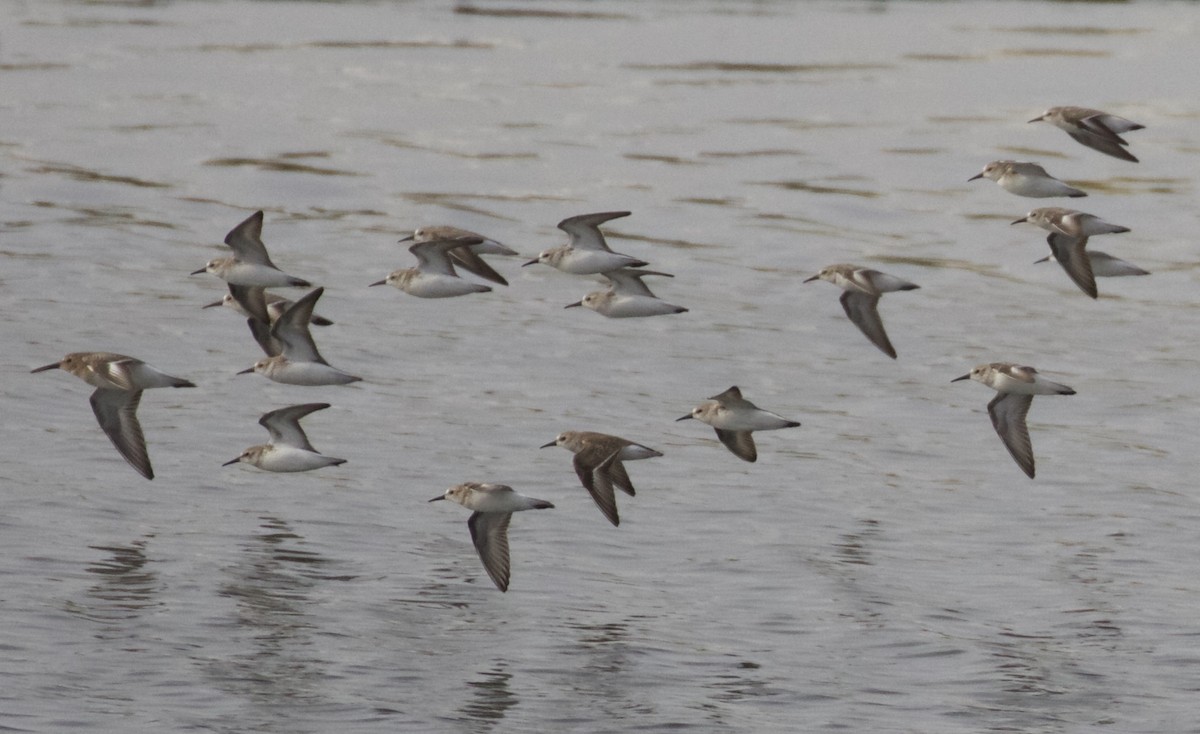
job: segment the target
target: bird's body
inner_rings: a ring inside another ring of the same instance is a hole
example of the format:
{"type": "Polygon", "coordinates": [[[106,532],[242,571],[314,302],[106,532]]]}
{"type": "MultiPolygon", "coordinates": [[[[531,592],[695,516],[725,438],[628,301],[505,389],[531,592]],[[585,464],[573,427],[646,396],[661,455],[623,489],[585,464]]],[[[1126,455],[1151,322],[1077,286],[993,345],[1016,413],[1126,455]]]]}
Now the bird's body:
{"type": "Polygon", "coordinates": [[[1052,394],[1069,395],[1076,394],[1073,389],[1040,376],[1033,367],[999,362],[979,365],[966,374],[951,381],[975,380],[996,390],[998,394],[988,403],[988,410],[995,430],[1019,467],[1032,479],[1035,474],[1034,458],[1026,421],[1026,417],[1034,395],[1052,394]]]}
{"type": "MultiPolygon", "coordinates": [[[[229,291],[220,300],[207,304],[201,308],[225,307],[245,317],[260,318],[258,311],[247,306],[246,299],[235,294],[235,289],[260,293],[264,304],[268,323],[273,323],[294,302],[276,293],[267,292],[261,287],[247,287],[231,286],[229,291]]],[[[314,313],[309,324],[319,326],[328,326],[334,323],[329,319],[314,313]]],[[[253,299],[255,295],[248,295],[253,299]]]]}
{"type": "Polygon", "coordinates": [[[479,237],[458,239],[430,240],[414,244],[408,249],[418,259],[418,266],[394,270],[387,278],[370,284],[372,286],[391,285],[411,295],[423,298],[445,298],[490,291],[491,287],[469,281],[458,276],[450,256],[451,252],[481,242],[479,237]]]}
{"type": "Polygon", "coordinates": [[[542,251],[537,258],[523,265],[542,263],[564,272],[581,275],[596,274],[628,267],[646,266],[646,261],[612,251],[608,246],[598,225],[613,219],[627,216],[632,212],[624,211],[579,215],[562,220],[557,226],[569,235],[568,244],[542,251]]]}
{"type": "Polygon", "coordinates": [[[1126,150],[1128,142],[1121,137],[1122,133],[1143,129],[1145,126],[1122,117],[1094,109],[1074,106],[1060,106],[1049,108],[1040,116],[1028,122],[1045,121],[1066,132],[1076,141],[1086,146],[1113,157],[1132,162],[1139,160],[1126,150]]]}
{"type": "Polygon", "coordinates": [[[348,384],[362,379],[330,366],[319,353],[309,331],[309,323],[314,305],[323,292],[323,288],[317,288],[294,303],[270,326],[269,335],[279,346],[280,352],[259,361],[239,374],[258,373],[276,382],[299,385],[321,385],[348,384]]]}
{"type": "Polygon", "coordinates": [[[288,275],[280,270],[271,262],[261,238],[263,222],[263,211],[258,211],[242,222],[228,233],[224,242],[234,250],[234,256],[211,259],[202,269],[193,271],[192,275],[208,272],[233,285],[263,287],[283,287],[288,286],[307,287],[311,285],[308,281],[288,275]]]}
{"type": "Polygon", "coordinates": [[[607,290],[590,292],[578,302],[568,304],[565,308],[583,306],[609,318],[625,318],[684,313],[689,309],[668,303],[658,298],[643,282],[642,278],[648,275],[675,277],[667,273],[626,268],[601,273],[611,285],[607,290]]]}
{"type": "Polygon", "coordinates": [[[510,558],[507,532],[513,512],[535,509],[546,509],[555,507],[550,502],[521,495],[506,485],[469,482],[448,489],[445,493],[428,501],[451,500],[473,511],[468,523],[474,545],[487,573],[501,592],[507,591],[510,579],[510,558]]]}
{"type": "Polygon", "coordinates": [[[1081,197],[1088,196],[1085,192],[1061,181],[1048,174],[1044,168],[1037,163],[1011,160],[998,160],[987,163],[979,174],[971,177],[968,181],[984,178],[994,181],[1005,190],[1016,195],[1034,198],[1061,197],[1081,197]]]}
{"type": "Polygon", "coordinates": [[[299,423],[300,419],[315,411],[330,407],[328,403],[313,403],[292,406],[275,410],[262,415],[259,422],[270,433],[270,443],[247,448],[239,457],[225,463],[226,466],[240,462],[250,464],[264,470],[274,472],[301,472],[343,463],[347,460],[321,455],[311,444],[299,423]]]}
{"type": "Polygon", "coordinates": [[[154,475],[148,455],[143,432],[136,414],[144,389],[166,387],[196,387],[190,381],[171,376],[138,359],[110,352],[79,352],[66,355],[61,361],[31,370],[35,373],[57,368],[69,372],[97,389],[90,395],[90,403],[97,421],[121,456],[146,479],[153,479],[154,475]]]}
{"type": "Polygon", "coordinates": [[[844,289],[840,301],[847,316],[874,345],[895,360],[897,354],[886,333],[877,309],[879,299],[886,292],[918,289],[918,285],[878,271],[849,264],[835,264],[822,269],[817,275],[807,278],[804,282],[822,279],[844,289]]]}
{"type": "Polygon", "coordinates": [[[413,234],[401,239],[401,242],[411,241],[418,243],[440,240],[476,238],[479,242],[465,247],[450,250],[449,257],[459,267],[477,276],[501,285],[508,285],[508,281],[478,256],[486,255],[517,256],[518,252],[495,240],[473,232],[449,225],[422,226],[414,230],[413,234]]]}
{"type": "MultiPolygon", "coordinates": [[[[1149,272],[1130,262],[1116,257],[1102,251],[1088,250],[1086,252],[1094,277],[1117,277],[1149,275],[1149,272]]],[[[1034,262],[1036,263],[1057,261],[1057,256],[1053,253],[1034,262]]]]}
{"type": "Polygon", "coordinates": [[[555,440],[541,446],[544,448],[557,445],[565,448],[574,454],[573,466],[578,477],[606,518],[615,526],[619,525],[619,517],[615,499],[614,486],[632,496],[636,494],[622,462],[663,456],[661,452],[617,436],[589,431],[565,431],[557,436],[555,440]]]}
{"type": "Polygon", "coordinates": [[[692,419],[700,420],[714,428],[719,439],[730,451],[743,460],[750,462],[756,461],[757,454],[752,435],[753,431],[796,427],[801,424],[760,408],[744,399],[738,387],[733,386],[722,393],[711,397],[707,401],[694,408],[690,414],[680,417],[677,421],[692,419]]]}
{"type": "Polygon", "coordinates": [[[1013,221],[1012,224],[1031,223],[1049,232],[1072,237],[1088,237],[1106,234],[1130,232],[1129,227],[1108,223],[1095,215],[1075,210],[1057,207],[1044,207],[1031,210],[1025,217],[1013,221]]]}
{"type": "Polygon", "coordinates": [[[1074,210],[1052,207],[1033,209],[1024,218],[1016,220],[1012,224],[1027,222],[1034,224],[1049,232],[1047,239],[1053,257],[1077,286],[1090,297],[1098,298],[1098,291],[1094,277],[1092,260],[1085,249],[1091,236],[1130,231],[1127,227],[1108,223],[1094,215],[1074,210]]]}

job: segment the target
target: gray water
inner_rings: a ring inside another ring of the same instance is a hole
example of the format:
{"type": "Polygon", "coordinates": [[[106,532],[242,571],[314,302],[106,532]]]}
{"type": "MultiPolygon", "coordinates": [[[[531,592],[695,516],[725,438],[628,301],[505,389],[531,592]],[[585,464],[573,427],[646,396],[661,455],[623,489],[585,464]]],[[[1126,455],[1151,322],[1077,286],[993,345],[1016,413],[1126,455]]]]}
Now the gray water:
{"type": "Polygon", "coordinates": [[[1200,731],[1200,489],[1196,488],[1198,403],[1197,185],[1200,156],[1200,8],[1186,3],[591,2],[479,3],[474,12],[442,2],[26,2],[0,3],[0,305],[3,309],[0,553],[0,725],[5,731],[420,732],[632,731],[1173,732],[1200,731]],[[566,240],[554,224],[578,212],[632,210],[607,228],[612,245],[676,276],[653,285],[689,314],[620,321],[564,306],[597,287],[591,280],[492,257],[512,286],[476,296],[430,302],[369,284],[411,260],[396,240],[418,225],[448,223],[489,234],[530,256],[566,240]],[[256,209],[266,210],[265,240],[279,267],[327,288],[317,310],[338,323],[313,332],[328,361],[365,379],[354,386],[303,388],[235,374],[260,356],[239,317],[202,306],[224,293],[215,277],[187,274],[223,252],[224,233],[256,209]],[[88,386],[64,373],[28,371],[80,349],[131,353],[200,387],[146,392],[139,411],[158,478],[145,482],[112,449],[87,407],[88,386]],[[1039,205],[1074,206],[1133,229],[1091,244],[1154,272],[1150,277],[1099,280],[1102,298],[1091,302],[1044,256],[1043,232],[1007,223],[1039,205]],[[984,386],[949,382],[982,361],[1030,363],[1078,395],[1038,397],[1029,416],[1039,476],[1028,481],[991,430],[984,386]],[[463,507],[425,501],[466,480],[502,482],[557,506],[512,519],[513,587],[502,595],[488,581],[470,543],[463,507]],[[639,495],[620,498],[621,527],[606,523],[576,480],[567,451],[537,448],[566,428],[618,433],[666,454],[628,467],[639,495]],[[283,404],[330,401],[304,423],[315,446],[348,464],[299,476],[220,465],[265,438],[257,416],[283,404]],[[832,285],[801,281],[832,262],[860,262],[921,284],[880,304],[899,359],[886,359],[844,318],[832,285]],[[759,462],[739,462],[702,423],[673,420],[734,383],[758,404],[804,425],[758,435],[759,462]],[[1147,125],[1128,136],[1140,165],[1106,157],[1031,119],[1058,103],[1101,107],[1147,125]],[[1086,200],[1023,200],[971,175],[995,158],[1033,159],[1092,193],[1086,200]]]}

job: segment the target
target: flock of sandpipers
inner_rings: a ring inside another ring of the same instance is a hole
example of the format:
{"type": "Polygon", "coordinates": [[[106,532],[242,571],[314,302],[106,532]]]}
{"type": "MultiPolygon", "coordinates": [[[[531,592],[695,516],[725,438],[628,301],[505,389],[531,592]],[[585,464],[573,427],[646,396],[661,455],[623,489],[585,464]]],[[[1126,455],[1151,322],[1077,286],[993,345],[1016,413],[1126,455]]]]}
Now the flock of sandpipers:
{"type": "MultiPolygon", "coordinates": [[[[319,353],[309,327],[333,323],[313,312],[324,288],[317,287],[293,302],[265,290],[276,287],[311,287],[309,282],[281,271],[271,261],[262,240],[263,212],[258,211],[232,229],[224,240],[235,254],[212,260],[192,275],[208,272],[227,282],[228,294],[208,307],[225,306],[245,315],[251,334],[267,356],[239,374],[255,372],[280,383],[311,386],[348,384],[362,379],[330,365],[319,353]]],[[[643,282],[645,276],[672,277],[646,268],[647,262],[609,249],[599,226],[630,211],[573,215],[557,225],[570,236],[567,244],[544,251],[524,265],[544,264],[574,275],[602,275],[610,285],[565,307],[586,307],[611,319],[684,313],[688,310],[659,299],[643,282]]],[[[61,368],[96,388],[89,399],[98,422],[122,457],[147,480],[154,476],[136,411],[145,388],[195,386],[190,381],[169,375],[136,358],[105,352],[76,352],[32,372],[61,368]]],[[[499,285],[508,284],[481,256],[519,254],[495,240],[450,225],[417,228],[408,238],[417,266],[397,270],[371,286],[388,284],[419,298],[444,298],[489,291],[492,287],[460,277],[456,267],[499,285]]],[[[1075,394],[1072,388],[1047,380],[1031,367],[1008,363],[982,364],[952,381],[974,379],[998,391],[987,407],[994,427],[1017,464],[1032,479],[1035,460],[1025,419],[1035,394],[1075,394]]],[[[1118,258],[1085,249],[1091,236],[1130,231],[1074,209],[1037,208],[1015,223],[1028,222],[1047,230],[1051,255],[1080,289],[1096,299],[1095,276],[1143,275],[1147,272],[1118,258]]],[[[451,488],[429,501],[450,499],[473,511],[467,525],[486,572],[501,592],[509,588],[510,564],[507,531],[513,512],[554,507],[550,502],[521,495],[505,485],[469,482],[451,488]]],[[[605,517],[614,525],[620,524],[614,489],[635,493],[623,462],[660,456],[661,452],[617,436],[587,431],[565,431],[542,448],[558,445],[574,453],[574,471],[605,517]]],[[[346,462],[317,452],[298,422],[310,413],[329,407],[329,403],[306,403],[266,412],[258,422],[269,431],[269,443],[248,448],[227,464],[246,463],[270,472],[307,471],[346,462]]],[[[804,282],[821,279],[842,287],[841,303],[847,316],[877,348],[893,359],[897,356],[877,311],[883,293],[917,289],[916,283],[856,265],[838,264],[826,267],[804,282]]],[[[801,424],[755,406],[734,386],[700,404],[677,420],[696,419],[713,427],[719,440],[736,456],[751,463],[758,458],[751,432],[794,427],[801,424]]],[[[1046,121],[1064,130],[1078,142],[1111,156],[1136,163],[1121,135],[1144,126],[1101,111],[1077,107],[1054,107],[1029,122],[1046,121]]],[[[1086,193],[1051,176],[1038,163],[1003,160],[988,163],[973,179],[989,178],[1011,193],[1027,197],[1083,197],[1086,193]]]]}

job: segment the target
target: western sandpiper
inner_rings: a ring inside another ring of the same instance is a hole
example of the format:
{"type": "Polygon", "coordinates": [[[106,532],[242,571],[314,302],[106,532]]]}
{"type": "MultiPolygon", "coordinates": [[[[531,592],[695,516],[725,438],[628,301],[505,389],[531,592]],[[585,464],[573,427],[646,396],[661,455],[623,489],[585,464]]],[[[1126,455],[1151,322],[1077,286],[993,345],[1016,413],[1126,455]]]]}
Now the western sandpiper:
{"type": "Polygon", "coordinates": [[[1057,106],[1049,109],[1029,122],[1045,121],[1065,131],[1077,142],[1113,157],[1136,163],[1139,160],[1126,150],[1128,143],[1119,134],[1142,129],[1146,126],[1121,117],[1093,109],[1073,106],[1057,106]]]}
{"type": "Polygon", "coordinates": [[[583,306],[610,318],[645,317],[659,315],[683,313],[689,309],[665,302],[657,297],[641,279],[648,275],[675,277],[667,273],[627,268],[622,268],[600,274],[610,282],[608,290],[589,292],[582,300],[565,306],[567,308],[583,306]]]}
{"type": "Polygon", "coordinates": [[[311,336],[308,326],[314,305],[323,292],[323,288],[317,288],[295,302],[276,320],[269,330],[269,336],[278,342],[281,352],[256,362],[251,368],[243,370],[237,374],[259,373],[277,382],[300,385],[320,385],[347,384],[362,379],[330,366],[320,354],[311,336]]]}
{"type": "Polygon", "coordinates": [[[413,234],[401,239],[401,242],[408,241],[421,242],[446,239],[479,238],[481,242],[468,248],[479,255],[487,255],[516,256],[518,252],[496,240],[477,233],[449,225],[421,226],[414,230],[413,234]]]}
{"type": "Polygon", "coordinates": [[[196,387],[190,381],[168,375],[138,359],[118,354],[103,352],[68,353],[61,361],[31,370],[35,373],[57,368],[69,372],[97,388],[90,397],[90,402],[97,421],[121,456],[146,479],[153,479],[154,475],[149,458],[142,429],[136,414],[143,390],[161,387],[196,387]]]}
{"type": "Polygon", "coordinates": [[[458,276],[449,255],[451,251],[462,249],[482,241],[478,236],[460,239],[430,240],[412,245],[408,250],[417,258],[418,266],[393,271],[386,279],[369,284],[373,286],[391,285],[411,295],[424,298],[444,298],[491,291],[491,287],[469,281],[458,276]]]}
{"type": "Polygon", "coordinates": [[[271,287],[293,286],[306,287],[312,285],[307,281],[288,275],[280,270],[271,262],[261,238],[264,212],[258,211],[231,230],[223,241],[234,250],[234,256],[211,259],[204,268],[193,271],[192,275],[209,272],[229,283],[248,286],[271,287]]]}
{"type": "Polygon", "coordinates": [[[468,482],[449,489],[442,495],[428,501],[451,500],[473,511],[468,523],[474,545],[487,573],[501,592],[507,591],[510,579],[510,558],[507,532],[513,512],[535,509],[546,509],[555,507],[550,502],[521,495],[506,485],[468,482]]]}
{"type": "Polygon", "coordinates": [[[438,225],[421,227],[414,230],[413,234],[401,239],[400,242],[413,241],[417,243],[437,240],[478,238],[481,242],[463,248],[453,249],[449,252],[449,256],[456,265],[477,276],[501,285],[508,285],[508,281],[478,256],[483,255],[517,256],[518,252],[495,240],[473,232],[449,225],[438,225]]]}
{"type": "MultiPolygon", "coordinates": [[[[257,316],[257,307],[247,307],[247,300],[256,298],[254,292],[261,292],[268,320],[273,323],[294,301],[275,293],[267,292],[262,287],[229,285],[229,292],[224,295],[222,299],[202,306],[203,309],[218,307],[225,307],[245,317],[257,316]],[[242,293],[247,295],[238,295],[242,293]]],[[[314,313],[309,324],[319,326],[328,326],[334,323],[329,319],[314,313]]]]}
{"type": "Polygon", "coordinates": [[[1092,298],[1097,298],[1098,294],[1091,263],[1085,249],[1090,237],[1102,234],[1129,232],[1127,227],[1110,224],[1093,215],[1073,210],[1054,207],[1033,209],[1025,218],[1014,220],[1013,224],[1027,222],[1032,223],[1048,231],[1047,242],[1055,259],[1077,286],[1092,298]]]}
{"type": "Polygon", "coordinates": [[[1008,160],[998,160],[987,163],[980,173],[968,179],[970,181],[985,178],[995,182],[1006,191],[1020,196],[1036,198],[1057,197],[1082,197],[1087,196],[1086,192],[1071,186],[1053,177],[1038,163],[1008,160]]]}
{"type": "Polygon", "coordinates": [[[995,430],[1020,468],[1031,478],[1035,476],[1034,458],[1026,418],[1034,395],[1045,394],[1074,395],[1075,391],[1070,387],[1050,381],[1040,376],[1033,367],[998,362],[975,366],[968,374],[955,378],[952,382],[971,379],[993,388],[998,394],[988,403],[988,411],[995,430]]]}
{"type": "Polygon", "coordinates": [[[541,262],[564,272],[583,275],[601,273],[625,267],[637,267],[647,265],[645,261],[626,255],[614,252],[609,248],[599,228],[600,224],[621,217],[629,216],[631,212],[623,211],[579,215],[562,220],[557,226],[569,235],[568,244],[543,251],[535,260],[524,263],[525,267],[541,262]]]}
{"type": "MultiPolygon", "coordinates": [[[[1148,275],[1151,273],[1134,264],[1101,251],[1087,250],[1086,252],[1094,277],[1117,277],[1148,275]]],[[[1052,261],[1058,261],[1053,251],[1052,254],[1035,261],[1037,263],[1052,261]]]]}
{"type": "Polygon", "coordinates": [[[334,458],[320,454],[310,443],[298,421],[310,413],[331,407],[329,403],[311,403],[291,406],[267,412],[260,417],[259,424],[266,428],[270,435],[269,443],[248,448],[238,457],[223,464],[227,466],[241,462],[250,464],[264,470],[274,472],[301,472],[346,463],[346,459],[334,458]]]}
{"type": "Polygon", "coordinates": [[[697,419],[713,427],[719,439],[734,455],[748,462],[755,462],[757,457],[756,449],[752,436],[753,431],[778,429],[801,426],[799,422],[786,419],[774,413],[761,409],[743,398],[738,386],[733,386],[722,393],[711,397],[708,401],[694,408],[692,412],[675,420],[697,419]]]}
{"type": "Polygon", "coordinates": [[[1129,228],[1108,223],[1094,215],[1076,210],[1057,207],[1044,207],[1031,210],[1025,217],[1015,220],[1010,224],[1027,223],[1034,224],[1049,232],[1061,234],[1070,237],[1088,237],[1105,234],[1130,232],[1129,228]]]}
{"type": "Polygon", "coordinates": [[[894,360],[897,354],[884,329],[877,307],[880,297],[887,292],[918,289],[918,285],[875,270],[847,264],[836,264],[824,268],[816,275],[806,279],[806,283],[819,279],[827,281],[843,289],[840,302],[847,316],[873,344],[894,360]]]}
{"type": "Polygon", "coordinates": [[[617,436],[587,431],[566,431],[559,434],[554,441],[545,444],[541,447],[562,446],[574,453],[573,466],[579,479],[605,517],[615,526],[619,526],[619,517],[615,497],[614,486],[618,487],[631,496],[635,496],[635,491],[622,462],[662,456],[661,452],[617,436]]]}

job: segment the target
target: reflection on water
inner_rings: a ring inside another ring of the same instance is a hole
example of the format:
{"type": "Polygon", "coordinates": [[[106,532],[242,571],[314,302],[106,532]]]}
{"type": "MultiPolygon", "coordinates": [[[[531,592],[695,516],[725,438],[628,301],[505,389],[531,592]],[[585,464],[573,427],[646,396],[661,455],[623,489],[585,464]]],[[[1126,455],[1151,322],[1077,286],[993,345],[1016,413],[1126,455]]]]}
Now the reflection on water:
{"type": "Polygon", "coordinates": [[[509,682],[513,676],[506,671],[507,665],[502,661],[495,661],[491,669],[477,673],[478,679],[466,681],[468,694],[459,710],[464,717],[486,725],[476,729],[485,732],[505,717],[506,712],[519,703],[519,699],[509,687],[509,682]]]}
{"type": "Polygon", "coordinates": [[[149,609],[163,605],[160,595],[160,581],[157,574],[149,567],[146,552],[147,543],[155,536],[150,535],[123,546],[89,546],[90,548],[110,554],[109,558],[91,563],[84,569],[88,573],[98,576],[98,581],[87,589],[87,599],[81,603],[68,605],[68,611],[90,621],[102,623],[104,627],[97,636],[102,639],[113,637],[137,636],[137,627],[127,624],[139,618],[149,609]]]}
{"type": "Polygon", "coordinates": [[[204,165],[228,167],[254,167],[263,171],[286,173],[300,173],[327,176],[355,176],[362,175],[352,171],[340,170],[314,166],[295,161],[301,158],[326,158],[329,154],[318,152],[307,152],[303,153],[286,153],[274,158],[222,158],[205,161],[204,165]]]}
{"type": "Polygon", "coordinates": [[[317,553],[303,548],[304,540],[283,518],[262,517],[261,531],[241,543],[241,559],[223,571],[227,579],[218,591],[219,595],[235,603],[234,615],[226,631],[239,645],[224,659],[209,659],[203,666],[212,684],[226,692],[262,707],[261,712],[252,716],[272,717],[276,709],[300,702],[318,703],[326,701],[322,684],[328,675],[327,660],[319,654],[314,635],[319,625],[312,618],[312,590],[327,582],[353,579],[323,572],[329,561],[317,553]]]}

